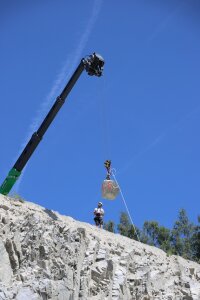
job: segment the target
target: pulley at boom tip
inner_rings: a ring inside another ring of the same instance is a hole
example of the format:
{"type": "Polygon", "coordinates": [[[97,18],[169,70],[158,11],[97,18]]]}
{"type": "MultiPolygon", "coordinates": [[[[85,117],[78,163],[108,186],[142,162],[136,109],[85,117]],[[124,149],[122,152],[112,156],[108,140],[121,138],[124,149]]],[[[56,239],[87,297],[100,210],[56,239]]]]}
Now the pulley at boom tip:
{"type": "Polygon", "coordinates": [[[85,69],[88,74],[88,75],[92,76],[94,75],[98,77],[102,76],[103,68],[104,64],[105,64],[104,60],[102,56],[94,52],[93,54],[88,56],[88,57],[82,59],[83,64],[85,69]]]}

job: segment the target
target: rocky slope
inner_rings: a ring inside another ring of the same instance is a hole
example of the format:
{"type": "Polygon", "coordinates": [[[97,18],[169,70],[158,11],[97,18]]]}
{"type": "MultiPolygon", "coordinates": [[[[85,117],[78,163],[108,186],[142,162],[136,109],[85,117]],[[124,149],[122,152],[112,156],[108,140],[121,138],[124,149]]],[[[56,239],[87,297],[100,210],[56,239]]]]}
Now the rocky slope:
{"type": "Polygon", "coordinates": [[[53,300],[97,300],[122,299],[149,300],[153,299],[180,300],[200,300],[200,264],[188,261],[176,256],[168,256],[161,250],[97,228],[92,225],[76,221],[69,217],[62,216],[57,213],[31,203],[18,201],[7,197],[0,196],[0,299],[35,300],[44,299],[53,300]]]}

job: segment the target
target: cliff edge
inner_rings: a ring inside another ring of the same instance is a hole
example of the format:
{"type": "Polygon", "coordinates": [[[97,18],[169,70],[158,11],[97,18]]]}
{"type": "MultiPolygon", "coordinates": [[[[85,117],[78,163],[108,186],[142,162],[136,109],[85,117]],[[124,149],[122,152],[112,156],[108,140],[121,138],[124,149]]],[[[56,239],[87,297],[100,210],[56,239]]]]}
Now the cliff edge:
{"type": "Polygon", "coordinates": [[[20,300],[103,300],[184,300],[200,300],[200,265],[177,256],[168,256],[161,250],[104,230],[89,224],[77,221],[71,218],[29,202],[23,202],[0,195],[0,300],[7,300],[13,299],[20,300]]]}

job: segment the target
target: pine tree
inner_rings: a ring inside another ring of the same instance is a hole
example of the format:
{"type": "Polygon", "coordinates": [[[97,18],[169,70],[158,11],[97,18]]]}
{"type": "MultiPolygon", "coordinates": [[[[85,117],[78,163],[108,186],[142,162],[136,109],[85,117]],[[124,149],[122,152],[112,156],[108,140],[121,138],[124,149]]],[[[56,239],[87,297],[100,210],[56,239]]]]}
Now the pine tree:
{"type": "Polygon", "coordinates": [[[200,216],[198,216],[198,222],[199,224],[196,226],[195,226],[193,235],[191,239],[192,249],[193,255],[193,259],[199,263],[200,263],[200,220],[200,216]]]}
{"type": "Polygon", "coordinates": [[[120,222],[117,227],[118,231],[121,235],[126,236],[128,237],[130,228],[131,226],[128,216],[125,212],[121,212],[120,217],[120,222]]]}
{"type": "Polygon", "coordinates": [[[135,227],[131,224],[127,213],[123,212],[121,212],[120,218],[120,222],[117,227],[118,231],[121,235],[126,236],[132,239],[138,240],[138,238],[140,235],[141,234],[139,228],[135,227]]]}
{"type": "Polygon", "coordinates": [[[110,220],[106,223],[104,223],[104,229],[110,232],[116,233],[115,232],[115,223],[112,221],[110,220]]]}
{"type": "Polygon", "coordinates": [[[175,223],[173,228],[172,231],[171,237],[172,241],[172,252],[181,256],[188,259],[193,259],[192,240],[193,235],[194,237],[195,230],[195,226],[190,222],[184,209],[181,209],[179,212],[178,219],[175,223]]]}
{"type": "Polygon", "coordinates": [[[143,227],[143,239],[141,240],[145,240],[147,244],[155,246],[157,246],[157,242],[158,236],[159,227],[158,222],[154,221],[145,221],[143,227]]]}

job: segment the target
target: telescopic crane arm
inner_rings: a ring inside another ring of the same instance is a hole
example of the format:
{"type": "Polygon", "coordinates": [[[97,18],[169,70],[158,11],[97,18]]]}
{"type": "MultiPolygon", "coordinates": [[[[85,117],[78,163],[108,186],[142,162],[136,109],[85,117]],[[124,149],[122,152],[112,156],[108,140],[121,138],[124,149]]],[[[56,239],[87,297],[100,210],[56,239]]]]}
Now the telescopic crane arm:
{"type": "Polygon", "coordinates": [[[61,93],[57,98],[55,102],[46,116],[39,128],[36,132],[34,132],[32,136],[14,165],[8,174],[2,185],[0,187],[0,193],[6,195],[8,194],[19,177],[23,169],[36,148],[42,139],[45,133],[57,114],[60,109],[64,103],[67,97],[70,92],[83,71],[85,69],[88,75],[100,77],[102,74],[104,64],[104,60],[99,54],[94,53],[87,57],[82,59],[80,63],[70,79],[61,93]]]}

